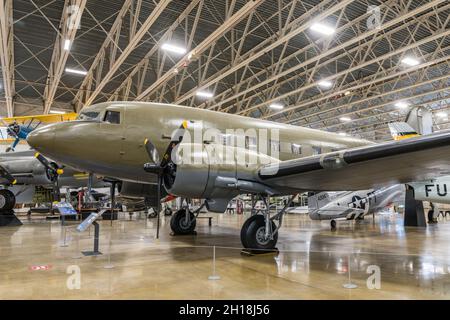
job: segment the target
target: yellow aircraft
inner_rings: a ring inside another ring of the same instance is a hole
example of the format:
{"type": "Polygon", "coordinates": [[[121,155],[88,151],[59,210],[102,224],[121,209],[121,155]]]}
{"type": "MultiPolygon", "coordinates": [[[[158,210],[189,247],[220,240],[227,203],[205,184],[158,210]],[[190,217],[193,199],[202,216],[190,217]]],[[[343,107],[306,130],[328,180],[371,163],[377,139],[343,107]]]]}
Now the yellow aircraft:
{"type": "Polygon", "coordinates": [[[4,130],[0,130],[0,141],[3,143],[11,143],[10,147],[6,148],[6,152],[13,151],[19,142],[26,139],[26,138],[30,132],[38,127],[43,124],[57,123],[58,122],[75,120],[77,116],[77,113],[66,113],[62,114],[51,114],[41,115],[21,116],[5,118],[2,118],[1,121],[4,125],[4,130]]]}

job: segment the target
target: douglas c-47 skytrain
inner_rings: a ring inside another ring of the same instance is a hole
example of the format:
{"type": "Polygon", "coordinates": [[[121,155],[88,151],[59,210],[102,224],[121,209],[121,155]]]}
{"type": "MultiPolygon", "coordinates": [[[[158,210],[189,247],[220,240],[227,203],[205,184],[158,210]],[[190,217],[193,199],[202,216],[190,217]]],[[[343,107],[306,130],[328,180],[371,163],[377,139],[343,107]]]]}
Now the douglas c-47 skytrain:
{"type": "MultiPolygon", "coordinates": [[[[369,141],[322,131],[201,109],[165,104],[137,102],[109,102],[86,107],[81,112],[78,120],[48,125],[32,132],[28,137],[29,144],[44,155],[60,163],[88,172],[124,181],[123,186],[135,186],[136,195],[148,198],[156,198],[155,205],[159,206],[161,196],[170,194],[185,198],[205,199],[207,209],[214,212],[224,212],[230,200],[240,194],[256,194],[268,205],[270,196],[294,195],[300,192],[349,191],[375,189],[400,184],[433,179],[450,172],[450,130],[424,136],[378,144],[369,141]]],[[[275,247],[286,207],[274,214],[264,209],[261,215],[253,215],[242,225],[241,240],[244,247],[256,249],[271,249],[275,247]]],[[[194,231],[196,216],[185,207],[172,216],[171,227],[174,233],[185,234],[194,231]]]]}

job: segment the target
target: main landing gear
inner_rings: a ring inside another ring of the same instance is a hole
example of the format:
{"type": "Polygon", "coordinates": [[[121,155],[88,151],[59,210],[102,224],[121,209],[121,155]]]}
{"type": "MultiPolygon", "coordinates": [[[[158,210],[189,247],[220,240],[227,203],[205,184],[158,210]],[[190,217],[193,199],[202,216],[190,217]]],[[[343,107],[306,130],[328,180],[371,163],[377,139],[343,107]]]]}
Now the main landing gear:
{"type": "Polygon", "coordinates": [[[0,192],[0,211],[6,211],[11,210],[14,208],[16,201],[15,195],[10,190],[6,189],[1,189],[0,192]]]}
{"type": "MultiPolygon", "coordinates": [[[[286,205],[277,213],[271,217],[270,214],[270,196],[260,196],[265,205],[265,209],[260,210],[261,214],[256,214],[247,219],[243,225],[241,231],[241,242],[244,247],[245,248],[255,253],[275,250],[275,248],[278,238],[278,232],[282,224],[283,215],[295,196],[292,196],[286,205]]],[[[256,202],[251,205],[255,206],[256,202]]],[[[254,212],[254,208],[252,208],[252,212],[254,212]]]]}

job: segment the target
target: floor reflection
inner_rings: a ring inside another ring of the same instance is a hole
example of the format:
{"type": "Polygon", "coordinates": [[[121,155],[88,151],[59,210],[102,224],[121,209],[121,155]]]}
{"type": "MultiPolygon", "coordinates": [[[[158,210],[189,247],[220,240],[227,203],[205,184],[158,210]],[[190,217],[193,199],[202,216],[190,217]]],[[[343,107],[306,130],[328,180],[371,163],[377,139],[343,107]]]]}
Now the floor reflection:
{"type": "Polygon", "coordinates": [[[239,215],[214,215],[212,228],[204,220],[198,223],[198,236],[169,236],[169,219],[163,216],[160,240],[155,239],[156,221],[141,219],[136,214],[131,221],[127,215],[112,223],[105,221],[101,222],[100,250],[104,254],[96,257],[80,257],[80,250],[92,250],[93,230],[78,235],[73,222],[62,228],[59,222],[27,221],[22,227],[0,228],[0,298],[25,299],[59,298],[94,299],[98,298],[171,299],[349,299],[446,299],[450,298],[450,258],[448,254],[450,243],[450,222],[441,217],[440,223],[426,228],[404,228],[399,215],[382,215],[359,222],[342,222],[333,233],[326,222],[311,221],[304,215],[287,215],[279,239],[279,253],[254,256],[242,256],[239,236],[240,227],[247,217],[239,215]],[[67,267],[77,265],[81,273],[81,289],[72,290],[67,285],[68,278],[67,267]],[[212,274],[213,256],[212,246],[216,246],[216,270],[222,280],[209,281],[208,276],[212,274]],[[378,267],[380,271],[380,289],[370,289],[371,278],[378,267]],[[343,284],[350,281],[357,285],[357,289],[344,289],[343,284]],[[52,266],[40,270],[34,266],[52,266]]]}

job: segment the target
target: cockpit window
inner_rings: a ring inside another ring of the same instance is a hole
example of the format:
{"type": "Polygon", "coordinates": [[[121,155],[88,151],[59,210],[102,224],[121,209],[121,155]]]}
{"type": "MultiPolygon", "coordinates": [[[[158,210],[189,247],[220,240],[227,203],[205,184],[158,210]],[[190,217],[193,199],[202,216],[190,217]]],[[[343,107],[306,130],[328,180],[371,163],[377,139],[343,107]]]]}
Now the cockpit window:
{"type": "Polygon", "coordinates": [[[99,114],[99,112],[91,112],[87,111],[85,112],[81,112],[78,117],[79,120],[96,120],[98,118],[99,114]]]}
{"type": "Polygon", "coordinates": [[[120,124],[120,112],[116,111],[112,111],[108,110],[105,114],[104,121],[112,124],[120,124]]]}

